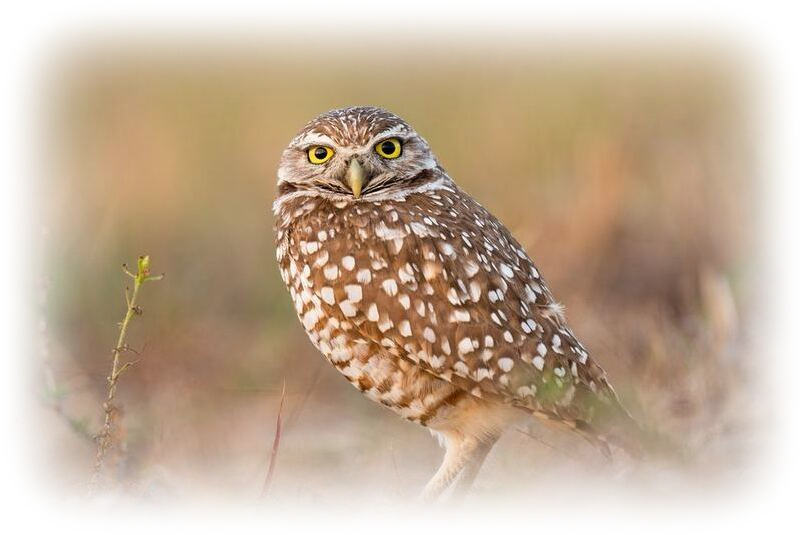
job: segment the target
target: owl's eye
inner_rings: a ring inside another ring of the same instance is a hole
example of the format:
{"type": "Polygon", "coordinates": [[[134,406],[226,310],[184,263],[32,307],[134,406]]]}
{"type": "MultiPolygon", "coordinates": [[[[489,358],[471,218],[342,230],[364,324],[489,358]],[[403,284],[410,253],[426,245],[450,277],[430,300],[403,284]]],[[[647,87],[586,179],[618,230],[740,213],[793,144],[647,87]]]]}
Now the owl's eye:
{"type": "Polygon", "coordinates": [[[310,163],[315,164],[322,164],[326,162],[331,159],[334,154],[334,150],[329,147],[323,146],[314,146],[309,148],[307,152],[308,158],[310,163]]]}
{"type": "Polygon", "coordinates": [[[384,158],[389,159],[394,159],[399,157],[402,152],[402,148],[401,141],[397,138],[391,138],[380,142],[375,145],[375,149],[378,154],[384,158]]]}

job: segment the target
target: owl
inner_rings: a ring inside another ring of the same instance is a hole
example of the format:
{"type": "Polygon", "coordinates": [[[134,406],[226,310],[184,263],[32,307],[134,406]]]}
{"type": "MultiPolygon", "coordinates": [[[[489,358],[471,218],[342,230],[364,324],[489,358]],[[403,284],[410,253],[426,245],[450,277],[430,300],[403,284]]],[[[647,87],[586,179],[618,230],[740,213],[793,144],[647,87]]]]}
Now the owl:
{"type": "Polygon", "coordinates": [[[396,115],[375,107],[350,107],[326,112],[304,126],[281,155],[275,203],[276,253],[282,279],[289,290],[298,317],[313,344],[344,377],[370,399],[385,406],[403,418],[429,428],[445,448],[444,460],[421,494],[427,499],[435,499],[454,483],[456,493],[468,490],[490,449],[507,428],[531,417],[572,430],[608,453],[611,445],[637,452],[631,431],[636,425],[618,399],[603,370],[567,326],[562,306],[556,301],[532,259],[502,223],[455,183],[438,161],[425,140],[410,125],[396,115]]]}

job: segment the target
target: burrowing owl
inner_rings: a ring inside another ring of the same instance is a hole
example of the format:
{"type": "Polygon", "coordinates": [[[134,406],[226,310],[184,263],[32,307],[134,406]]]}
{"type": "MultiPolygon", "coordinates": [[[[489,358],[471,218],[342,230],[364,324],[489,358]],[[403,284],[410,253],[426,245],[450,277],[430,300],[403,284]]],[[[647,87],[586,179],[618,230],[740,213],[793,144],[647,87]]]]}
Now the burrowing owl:
{"type": "Polygon", "coordinates": [[[568,328],[562,311],[528,254],[494,216],[456,185],[436,159],[425,140],[405,121],[386,111],[371,107],[352,107],[326,112],[306,125],[283,152],[278,173],[278,194],[274,205],[277,254],[281,275],[293,298],[297,315],[317,349],[356,387],[373,400],[438,434],[447,451],[441,466],[424,489],[424,496],[436,497],[460,474],[460,490],[469,487],[489,450],[505,428],[530,415],[569,427],[606,450],[608,443],[624,445],[624,439],[616,436],[622,422],[631,422],[602,370],[568,328]]]}

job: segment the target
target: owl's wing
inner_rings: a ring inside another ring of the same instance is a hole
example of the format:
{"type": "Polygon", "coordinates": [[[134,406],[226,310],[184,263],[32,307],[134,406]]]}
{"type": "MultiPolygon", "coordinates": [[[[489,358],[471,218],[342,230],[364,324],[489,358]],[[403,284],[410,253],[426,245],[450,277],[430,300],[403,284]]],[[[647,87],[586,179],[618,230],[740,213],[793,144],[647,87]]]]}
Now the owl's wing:
{"type": "MultiPolygon", "coordinates": [[[[591,358],[566,325],[560,305],[556,303],[530,257],[495,217],[451,183],[445,188],[414,194],[403,200],[378,203],[351,219],[354,242],[326,243],[334,257],[344,259],[338,270],[336,287],[322,282],[319,298],[342,313],[341,320],[363,338],[383,346],[390,353],[408,360],[421,368],[478,396],[500,399],[555,420],[590,423],[601,414],[620,407],[601,367],[591,358]]],[[[327,277],[324,266],[320,276],[327,277]]]]}
{"type": "Polygon", "coordinates": [[[631,421],[605,377],[605,373],[574,336],[532,260],[499,221],[449,180],[438,188],[375,202],[351,203],[301,197],[281,213],[283,229],[277,235],[277,250],[282,276],[289,286],[298,314],[314,342],[337,366],[347,368],[351,359],[377,345],[389,353],[478,397],[500,400],[552,420],[572,425],[586,436],[600,435],[620,420],[631,421]]]}

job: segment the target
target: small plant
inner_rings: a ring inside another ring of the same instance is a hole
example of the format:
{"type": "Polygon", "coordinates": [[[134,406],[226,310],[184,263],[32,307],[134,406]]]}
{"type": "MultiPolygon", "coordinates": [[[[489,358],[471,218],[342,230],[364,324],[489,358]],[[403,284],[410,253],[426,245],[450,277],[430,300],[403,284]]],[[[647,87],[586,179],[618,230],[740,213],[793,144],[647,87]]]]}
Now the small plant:
{"type": "Polygon", "coordinates": [[[132,294],[129,287],[125,287],[126,309],[125,316],[119,324],[120,330],[117,342],[111,354],[112,365],[110,374],[107,378],[107,393],[103,405],[104,421],[100,431],[96,437],[97,448],[94,469],[89,486],[89,495],[93,493],[97,486],[103,467],[107,451],[114,446],[112,433],[115,423],[116,416],[119,412],[114,403],[115,396],[119,380],[125,371],[134,365],[136,361],[121,362],[122,353],[128,351],[136,352],[129,347],[126,341],[127,330],[131,321],[134,317],[142,314],[142,310],[138,305],[138,300],[141,288],[147,282],[161,280],[164,274],[154,276],[150,274],[150,259],[148,255],[138,257],[136,273],[132,273],[124,263],[122,267],[124,272],[135,281],[132,294]]]}

